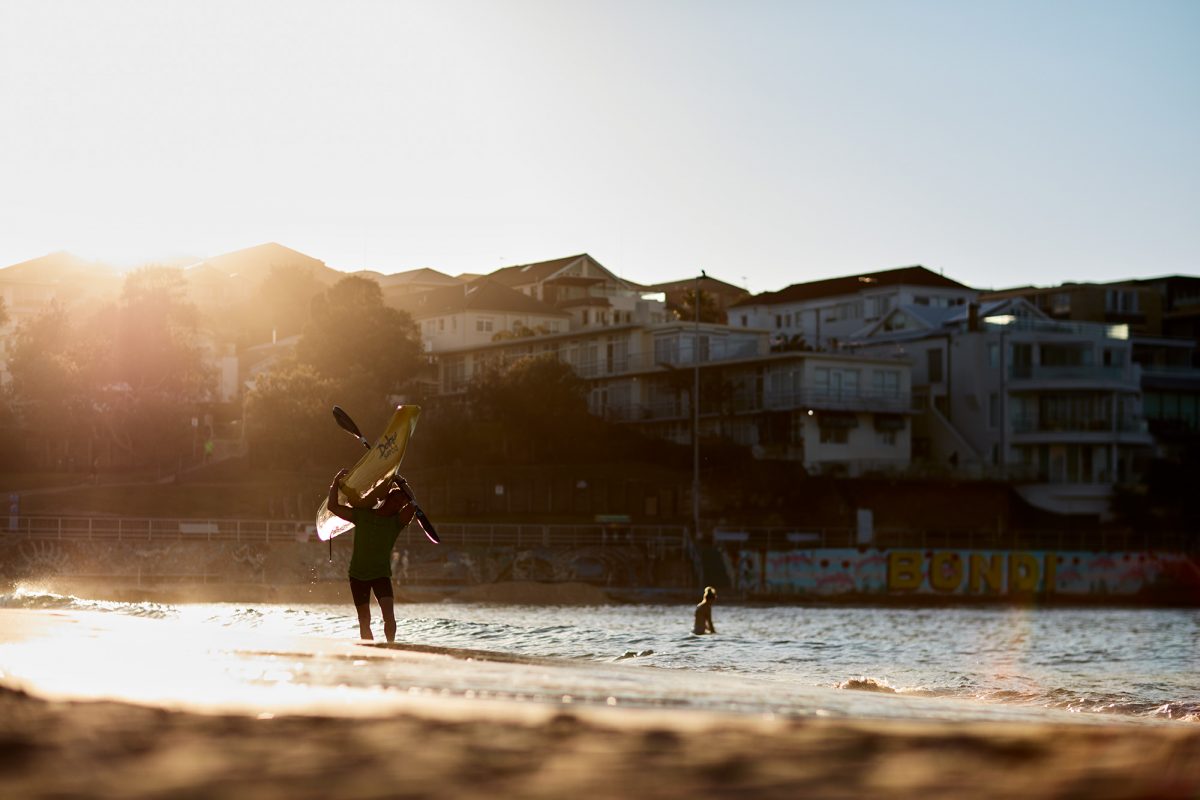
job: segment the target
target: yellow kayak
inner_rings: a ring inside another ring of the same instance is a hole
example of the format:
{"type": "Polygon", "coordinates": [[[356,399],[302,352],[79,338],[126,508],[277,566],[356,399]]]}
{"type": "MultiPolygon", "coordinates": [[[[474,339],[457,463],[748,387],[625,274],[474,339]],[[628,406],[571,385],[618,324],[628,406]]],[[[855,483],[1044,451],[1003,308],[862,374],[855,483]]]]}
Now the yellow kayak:
{"type": "MultiPolygon", "coordinates": [[[[397,472],[416,425],[421,409],[415,405],[402,405],[397,407],[384,432],[340,482],[340,489],[348,504],[355,507],[372,507],[388,489],[392,476],[397,472]]],[[[337,536],[352,528],[353,524],[335,515],[329,510],[327,497],[322,502],[317,512],[316,522],[319,539],[325,541],[337,536]]]]}

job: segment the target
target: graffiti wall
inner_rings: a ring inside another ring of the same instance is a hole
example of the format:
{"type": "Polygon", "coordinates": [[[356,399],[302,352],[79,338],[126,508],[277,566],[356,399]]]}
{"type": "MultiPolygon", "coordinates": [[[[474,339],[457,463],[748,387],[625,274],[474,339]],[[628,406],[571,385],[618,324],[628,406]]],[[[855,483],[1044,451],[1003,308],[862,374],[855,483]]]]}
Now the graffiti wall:
{"type": "Polygon", "coordinates": [[[838,596],[843,595],[945,595],[995,597],[1030,594],[1073,596],[1137,596],[1157,587],[1187,585],[1200,589],[1200,568],[1183,554],[1169,553],[936,550],[833,549],[776,551],[741,550],[738,555],[736,581],[740,590],[753,594],[838,596]]]}

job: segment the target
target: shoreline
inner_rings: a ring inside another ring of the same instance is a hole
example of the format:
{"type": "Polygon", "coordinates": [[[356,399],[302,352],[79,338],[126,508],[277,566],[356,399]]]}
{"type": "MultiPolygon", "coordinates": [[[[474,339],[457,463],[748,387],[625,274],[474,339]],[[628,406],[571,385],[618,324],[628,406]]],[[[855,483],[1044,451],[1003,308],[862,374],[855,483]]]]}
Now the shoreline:
{"type": "MultiPolygon", "coordinates": [[[[351,602],[346,581],[325,580],[306,583],[216,582],[115,582],[97,578],[46,577],[41,579],[11,580],[1,589],[12,592],[18,588],[109,602],[180,604],[197,603],[254,603],[341,604],[351,602]]],[[[393,582],[396,604],[450,602],[531,605],[695,604],[701,589],[651,589],[624,587],[602,587],[575,581],[513,581],[465,585],[418,585],[393,582]]],[[[1200,607],[1200,597],[1143,599],[1109,596],[1060,598],[1037,595],[1003,598],[915,595],[861,595],[828,596],[806,595],[742,595],[732,589],[719,590],[721,605],[938,609],[942,608],[1145,609],[1192,609],[1200,607]]]]}
{"type": "MultiPolygon", "coordinates": [[[[258,800],[338,797],[515,798],[792,798],[806,796],[826,798],[1195,798],[1200,791],[1200,726],[1189,722],[1082,719],[1078,721],[961,720],[808,715],[787,717],[670,707],[611,707],[601,703],[527,702],[468,694],[445,698],[395,689],[393,702],[384,706],[330,703],[307,710],[272,705],[255,690],[234,707],[86,699],[88,671],[102,665],[91,661],[53,694],[30,694],[15,674],[0,677],[0,796],[8,798],[158,798],[172,796],[258,800]]],[[[65,651],[86,655],[85,642],[116,664],[151,657],[172,646],[147,635],[160,627],[154,620],[115,620],[105,613],[0,610],[0,646],[60,641],[65,651]]],[[[400,644],[374,647],[369,656],[355,640],[238,638],[235,651],[244,655],[300,652],[321,660],[397,659],[419,670],[486,670],[512,676],[545,667],[570,680],[573,668],[567,659],[480,658],[488,653],[400,644]]],[[[192,683],[179,676],[175,691],[192,683]]]]}

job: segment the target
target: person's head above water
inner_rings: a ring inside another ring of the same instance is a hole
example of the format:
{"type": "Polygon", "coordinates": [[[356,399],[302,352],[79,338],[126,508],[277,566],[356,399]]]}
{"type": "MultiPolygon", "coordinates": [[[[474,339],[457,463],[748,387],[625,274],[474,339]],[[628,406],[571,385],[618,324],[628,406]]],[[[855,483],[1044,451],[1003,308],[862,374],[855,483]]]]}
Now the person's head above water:
{"type": "Polygon", "coordinates": [[[711,601],[716,599],[717,595],[715,588],[711,586],[706,586],[704,592],[703,599],[711,601]]]}

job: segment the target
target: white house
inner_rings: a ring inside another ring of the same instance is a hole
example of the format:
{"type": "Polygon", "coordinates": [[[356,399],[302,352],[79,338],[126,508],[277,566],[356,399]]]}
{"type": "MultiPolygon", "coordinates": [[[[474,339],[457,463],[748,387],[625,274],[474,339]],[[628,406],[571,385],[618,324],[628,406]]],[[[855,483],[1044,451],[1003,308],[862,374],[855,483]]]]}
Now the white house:
{"type": "Polygon", "coordinates": [[[759,294],[734,302],[728,310],[729,324],[736,326],[771,330],[775,343],[787,342],[809,349],[822,350],[835,348],[862,329],[886,316],[891,309],[907,305],[941,308],[961,306],[977,298],[978,291],[919,266],[914,266],[865,274],[794,284],[778,291],[759,294]]]}
{"type": "Polygon", "coordinates": [[[898,307],[861,334],[853,350],[911,360],[914,403],[923,412],[914,422],[914,458],[962,471],[1016,480],[1020,493],[1035,506],[1061,513],[1107,514],[1114,485],[1134,480],[1138,462],[1153,445],[1142,414],[1139,367],[1133,362],[1127,327],[1052,320],[1024,299],[1009,299],[986,305],[934,310],[917,306],[898,307]]]}

